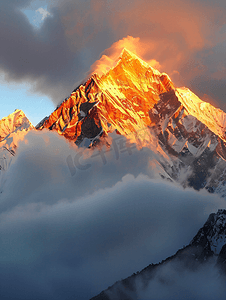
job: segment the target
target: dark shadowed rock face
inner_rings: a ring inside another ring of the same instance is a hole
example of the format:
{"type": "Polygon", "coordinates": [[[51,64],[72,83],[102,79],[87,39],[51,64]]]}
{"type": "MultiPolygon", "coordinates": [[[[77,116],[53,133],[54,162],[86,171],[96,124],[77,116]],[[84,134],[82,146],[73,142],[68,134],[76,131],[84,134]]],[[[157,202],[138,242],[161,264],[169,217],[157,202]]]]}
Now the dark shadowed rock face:
{"type": "Polygon", "coordinates": [[[222,248],[219,254],[217,261],[217,265],[224,274],[226,275],[226,243],[222,248]]]}
{"type": "Polygon", "coordinates": [[[156,279],[157,275],[159,280],[165,280],[167,285],[167,279],[170,283],[171,271],[183,274],[186,269],[192,272],[197,271],[207,264],[211,263],[213,267],[217,267],[220,271],[222,276],[226,276],[226,210],[218,210],[218,212],[211,214],[205,224],[198,232],[189,245],[177,251],[177,253],[158,264],[151,264],[142,270],[123,280],[117,282],[107,289],[91,299],[92,300],[126,300],[124,299],[132,300],[137,299],[137,281],[143,288],[149,285],[151,281],[156,279]],[[164,270],[164,276],[161,279],[161,270],[164,270]],[[169,270],[168,274],[165,270],[169,270]]]}

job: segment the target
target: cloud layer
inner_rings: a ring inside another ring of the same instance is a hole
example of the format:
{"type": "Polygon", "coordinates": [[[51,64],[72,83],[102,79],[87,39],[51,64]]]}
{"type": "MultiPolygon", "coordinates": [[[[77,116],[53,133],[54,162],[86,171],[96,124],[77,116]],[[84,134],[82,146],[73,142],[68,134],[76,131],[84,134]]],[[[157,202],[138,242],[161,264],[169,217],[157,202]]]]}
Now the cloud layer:
{"type": "Polygon", "coordinates": [[[139,40],[139,54],[147,61],[156,60],[162,70],[170,74],[177,85],[185,85],[191,88],[202,97],[226,110],[224,97],[226,76],[224,55],[226,22],[225,17],[226,5],[224,1],[203,1],[181,0],[162,1],[132,0],[124,2],[117,0],[100,0],[74,1],[70,0],[62,1],[47,1],[49,15],[44,19],[41,29],[33,28],[21,10],[31,5],[32,0],[10,1],[4,0],[1,5],[0,32],[1,41],[0,58],[0,67],[7,81],[26,81],[32,83],[35,91],[51,96],[54,103],[58,103],[68,95],[78,82],[84,79],[92,64],[100,58],[100,54],[112,54],[112,49],[103,52],[118,41],[130,36],[139,40]]]}
{"type": "Polygon", "coordinates": [[[76,173],[72,176],[67,163],[68,155],[74,158],[79,150],[69,144],[55,133],[47,132],[29,132],[20,146],[16,157],[5,175],[5,181],[0,200],[0,269],[0,287],[1,299],[50,299],[88,299],[118,280],[126,277],[152,263],[158,262],[174,253],[189,242],[206,220],[209,213],[226,207],[225,201],[205,192],[196,192],[192,190],[185,190],[167,183],[152,179],[153,171],[148,168],[150,153],[148,149],[134,151],[132,155],[124,154],[117,160],[112,152],[106,154],[107,163],[103,164],[100,156],[92,157],[87,154],[79,158],[81,165],[92,165],[86,170],[76,169],[76,173]]]}

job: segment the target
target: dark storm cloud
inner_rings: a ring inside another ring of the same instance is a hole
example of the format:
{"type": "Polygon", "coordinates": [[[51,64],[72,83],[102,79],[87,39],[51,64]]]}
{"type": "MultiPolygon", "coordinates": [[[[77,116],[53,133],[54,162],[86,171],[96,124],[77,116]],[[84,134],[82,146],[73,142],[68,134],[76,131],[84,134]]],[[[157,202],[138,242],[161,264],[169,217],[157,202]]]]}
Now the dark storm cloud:
{"type": "Polygon", "coordinates": [[[55,133],[47,132],[29,132],[21,144],[18,152],[4,178],[4,183],[0,197],[0,299],[49,300],[88,299],[118,280],[128,276],[153,262],[161,261],[188,243],[207,219],[209,213],[226,207],[225,200],[203,192],[198,193],[192,190],[185,190],[167,183],[151,179],[152,173],[148,167],[148,158],[151,154],[148,150],[134,151],[133,155],[123,155],[117,162],[111,152],[107,158],[107,164],[103,165],[99,157],[94,158],[90,157],[83,161],[93,165],[90,169],[78,172],[72,177],[65,159],[78,151],[55,133]]]}
{"type": "Polygon", "coordinates": [[[75,79],[75,74],[81,69],[80,60],[77,54],[69,49],[64,33],[64,29],[61,23],[59,13],[57,9],[51,9],[52,17],[46,18],[43,25],[40,30],[35,29],[29,22],[25,15],[19,10],[26,7],[31,1],[2,1],[0,13],[0,37],[1,41],[0,54],[0,68],[4,71],[7,81],[25,81],[36,84],[33,90],[51,95],[53,99],[56,103],[65,98],[68,89],[72,89],[75,79]]]}
{"type": "Polygon", "coordinates": [[[177,85],[185,85],[191,88],[201,96],[207,94],[215,100],[216,104],[224,108],[225,100],[222,96],[225,92],[223,86],[226,80],[225,65],[225,40],[226,24],[225,17],[226,6],[224,1],[190,1],[161,1],[133,0],[127,1],[111,0],[61,1],[49,2],[48,10],[52,15],[45,19],[40,30],[35,30],[20,10],[27,7],[31,1],[1,1],[0,35],[1,39],[0,58],[1,70],[5,73],[7,81],[29,81],[34,84],[34,90],[51,96],[54,103],[58,103],[70,93],[76,82],[83,80],[90,67],[100,56],[103,51],[119,40],[128,36],[139,37],[144,50],[143,58],[147,60],[156,59],[164,71],[170,74],[177,85]],[[207,91],[203,92],[204,85],[208,85],[207,91]],[[201,89],[197,83],[200,83],[201,89]]]}

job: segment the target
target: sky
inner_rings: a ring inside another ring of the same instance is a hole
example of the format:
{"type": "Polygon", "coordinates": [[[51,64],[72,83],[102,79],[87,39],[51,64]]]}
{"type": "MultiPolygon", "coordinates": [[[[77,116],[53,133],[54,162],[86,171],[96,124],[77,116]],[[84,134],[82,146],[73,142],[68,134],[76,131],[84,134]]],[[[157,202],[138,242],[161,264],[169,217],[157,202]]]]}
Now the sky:
{"type": "Polygon", "coordinates": [[[124,46],[135,52],[146,61],[154,61],[161,72],[165,72],[170,75],[176,86],[185,86],[192,89],[198,96],[207,101],[226,111],[225,91],[226,71],[225,53],[226,41],[226,4],[224,0],[183,0],[158,1],[136,0],[121,1],[117,0],[51,0],[2,0],[0,14],[0,36],[1,40],[0,59],[0,98],[1,104],[0,119],[18,108],[23,110],[35,125],[40,120],[51,113],[57,105],[65,99],[77,85],[81,83],[93,69],[92,66],[103,54],[116,59],[124,46]]]}

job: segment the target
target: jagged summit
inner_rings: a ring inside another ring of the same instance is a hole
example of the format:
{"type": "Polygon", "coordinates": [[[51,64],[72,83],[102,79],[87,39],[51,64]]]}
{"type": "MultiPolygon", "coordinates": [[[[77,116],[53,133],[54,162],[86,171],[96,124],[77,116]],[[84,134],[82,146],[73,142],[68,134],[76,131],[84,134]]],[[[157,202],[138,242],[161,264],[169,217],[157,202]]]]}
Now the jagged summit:
{"type": "MultiPolygon", "coordinates": [[[[125,48],[124,48],[118,60],[116,65],[110,69],[107,73],[101,76],[101,83],[109,84],[113,84],[115,86],[119,85],[122,87],[126,86],[131,88],[133,87],[137,88],[141,92],[146,93],[153,87],[154,83],[154,78],[158,79],[159,77],[163,82],[165,79],[164,86],[167,80],[169,85],[165,88],[160,85],[159,86],[158,94],[175,87],[166,73],[161,73],[157,70],[152,67],[136,55],[125,48]]],[[[152,97],[153,99],[154,95],[148,95],[152,97]]]]}
{"type": "MultiPolygon", "coordinates": [[[[128,66],[132,64],[135,64],[143,66],[145,68],[149,69],[150,67],[150,65],[143,60],[138,56],[126,48],[123,48],[123,49],[119,57],[118,61],[116,65],[117,67],[117,64],[123,64],[124,66],[128,66]]],[[[153,69],[153,72],[157,73],[156,74],[156,75],[160,75],[160,73],[159,71],[151,67],[151,69],[153,69]]]]}

